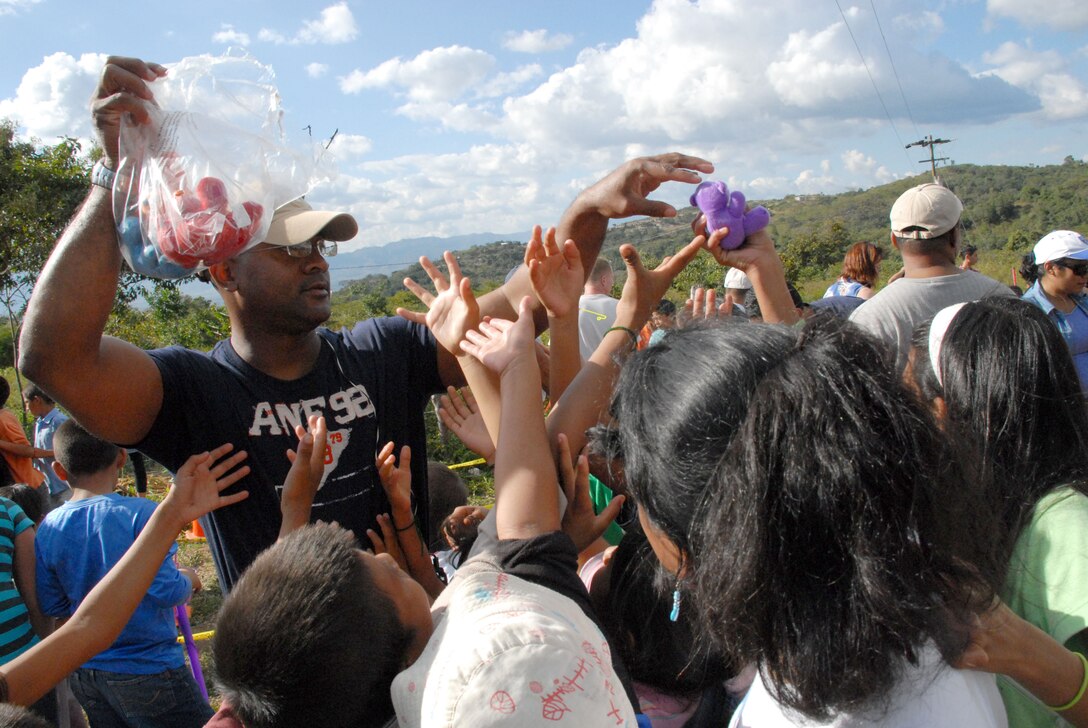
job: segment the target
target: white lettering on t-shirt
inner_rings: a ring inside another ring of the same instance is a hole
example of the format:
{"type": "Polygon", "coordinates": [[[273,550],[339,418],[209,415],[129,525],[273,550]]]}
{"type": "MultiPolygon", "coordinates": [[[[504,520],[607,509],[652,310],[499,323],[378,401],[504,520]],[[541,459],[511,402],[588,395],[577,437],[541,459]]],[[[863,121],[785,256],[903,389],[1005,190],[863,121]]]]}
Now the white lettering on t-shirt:
{"type": "Polygon", "coordinates": [[[262,429],[266,427],[269,428],[267,434],[276,435],[282,434],[282,431],[277,422],[271,406],[269,402],[260,402],[255,406],[253,422],[248,433],[251,436],[258,436],[262,434],[262,429]]]}
{"type": "Polygon", "coordinates": [[[327,408],[331,409],[335,423],[342,425],[375,414],[375,407],[366,389],[361,385],[354,385],[346,390],[332,394],[327,400],[322,396],[291,403],[280,403],[260,402],[255,406],[252,424],[249,430],[249,435],[254,437],[262,435],[280,435],[284,433],[293,433],[296,425],[305,425],[310,415],[325,415],[327,408]]]}

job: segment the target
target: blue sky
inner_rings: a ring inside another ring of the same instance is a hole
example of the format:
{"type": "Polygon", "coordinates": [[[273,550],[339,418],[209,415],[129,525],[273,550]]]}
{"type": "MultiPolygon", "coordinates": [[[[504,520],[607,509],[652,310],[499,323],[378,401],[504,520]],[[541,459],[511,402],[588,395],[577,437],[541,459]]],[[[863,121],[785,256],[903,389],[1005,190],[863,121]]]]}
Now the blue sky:
{"type": "MultiPolygon", "coordinates": [[[[339,130],[334,146],[340,175],[309,195],[318,206],[349,209],[360,218],[361,232],[348,249],[410,237],[524,230],[554,223],[576,192],[629,156],[675,150],[702,155],[717,164],[716,175],[756,198],[865,188],[923,171],[922,152],[901,147],[928,133],[956,140],[939,151],[962,164],[1041,164],[1088,157],[1088,3],[1083,0],[770,0],[752,4],[731,0],[619,0],[520,2],[485,0],[351,0],[335,3],[220,1],[88,3],[71,0],[0,0],[0,115],[19,122],[22,134],[50,142],[62,135],[91,137],[87,102],[106,54],[131,55],[168,64],[188,56],[242,49],[274,70],[292,131],[310,125],[321,139],[339,130]]],[[[691,189],[672,184],[658,196],[682,205],[691,189]]]]}

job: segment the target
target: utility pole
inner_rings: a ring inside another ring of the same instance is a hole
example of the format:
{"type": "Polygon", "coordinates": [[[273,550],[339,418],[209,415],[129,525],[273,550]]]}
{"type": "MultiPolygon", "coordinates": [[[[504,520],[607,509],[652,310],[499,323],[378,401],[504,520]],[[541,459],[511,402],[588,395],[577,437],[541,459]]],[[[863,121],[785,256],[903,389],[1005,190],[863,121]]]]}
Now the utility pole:
{"type": "Polygon", "coordinates": [[[954,140],[936,138],[935,140],[931,134],[924,138],[906,145],[907,149],[917,146],[928,147],[930,152],[930,160],[920,160],[919,163],[924,163],[929,162],[931,166],[931,173],[935,182],[939,181],[936,172],[936,161],[948,161],[949,157],[935,157],[935,149],[937,145],[949,143],[954,140]]]}

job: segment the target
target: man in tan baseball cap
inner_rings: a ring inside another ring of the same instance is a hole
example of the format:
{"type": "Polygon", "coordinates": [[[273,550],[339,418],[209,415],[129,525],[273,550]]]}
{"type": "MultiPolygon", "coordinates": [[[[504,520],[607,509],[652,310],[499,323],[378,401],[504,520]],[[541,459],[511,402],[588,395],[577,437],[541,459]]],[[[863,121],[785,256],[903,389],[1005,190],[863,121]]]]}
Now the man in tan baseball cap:
{"type": "Polygon", "coordinates": [[[940,184],[926,183],[907,189],[893,204],[890,214],[891,242],[902,254],[904,276],[889,284],[851,314],[850,320],[886,342],[900,372],[906,367],[914,327],[929,320],[937,311],[956,303],[975,300],[993,295],[1014,295],[1008,287],[973,270],[961,270],[956,263],[958,249],[964,231],[960,223],[964,205],[952,191],[940,184]]]}

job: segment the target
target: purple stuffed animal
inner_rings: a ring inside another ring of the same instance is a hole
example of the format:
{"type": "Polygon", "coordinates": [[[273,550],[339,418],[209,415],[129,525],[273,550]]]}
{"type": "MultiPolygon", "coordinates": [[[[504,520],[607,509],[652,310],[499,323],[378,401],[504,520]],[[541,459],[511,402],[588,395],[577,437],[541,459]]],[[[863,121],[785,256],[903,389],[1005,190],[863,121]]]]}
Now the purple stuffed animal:
{"type": "Polygon", "coordinates": [[[745,213],[745,196],[739,191],[729,192],[727,185],[721,181],[706,181],[699,184],[689,201],[705,214],[708,233],[727,226],[730,232],[720,241],[720,247],[726,251],[741,247],[746,237],[766,227],[770,219],[770,213],[764,206],[758,206],[745,213]]]}

